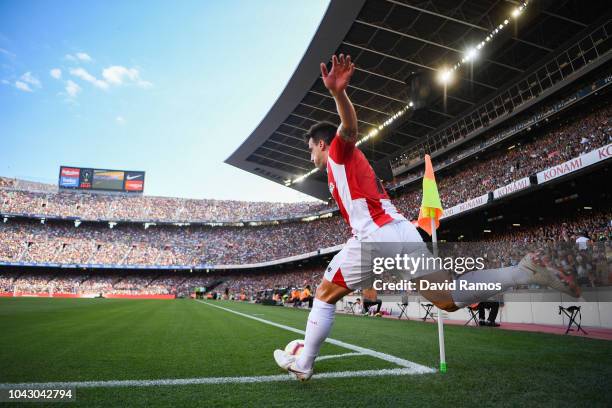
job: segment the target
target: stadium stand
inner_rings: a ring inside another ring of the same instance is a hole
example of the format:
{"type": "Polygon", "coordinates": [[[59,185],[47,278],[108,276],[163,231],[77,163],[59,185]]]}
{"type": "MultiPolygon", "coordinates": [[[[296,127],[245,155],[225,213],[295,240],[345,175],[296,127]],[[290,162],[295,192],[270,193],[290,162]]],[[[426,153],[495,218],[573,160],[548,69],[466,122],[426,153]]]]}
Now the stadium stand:
{"type": "MultiPolygon", "coordinates": [[[[436,157],[436,169],[441,169],[477,153],[484,151],[489,147],[518,135],[523,131],[529,131],[535,126],[554,120],[555,116],[562,112],[564,113],[571,109],[573,105],[582,99],[588,99],[598,89],[606,86],[610,78],[601,78],[595,81],[584,81],[578,86],[573,87],[571,91],[549,101],[542,102],[536,107],[501,125],[487,132],[475,139],[458,145],[456,149],[445,152],[451,143],[442,144],[432,155],[436,156],[438,151],[446,153],[436,157]]],[[[391,167],[401,168],[403,164],[407,166],[419,164],[425,151],[421,148],[406,152],[399,156],[391,163],[391,167]]],[[[403,174],[386,185],[392,189],[410,182],[418,180],[423,174],[422,168],[406,172],[397,172],[403,174]]],[[[582,110],[573,116],[584,114],[582,110]]],[[[593,108],[586,108],[587,112],[593,108]]],[[[606,102],[603,106],[610,103],[606,102]]]]}
{"type": "MultiPolygon", "coordinates": [[[[506,149],[495,151],[477,161],[468,163],[454,169],[451,176],[441,177],[438,185],[443,206],[447,208],[494,190],[511,182],[564,162],[600,147],[606,146],[612,142],[612,127],[609,120],[612,109],[609,105],[604,107],[594,107],[592,112],[587,111],[572,118],[568,118],[538,135],[532,135],[521,143],[516,145],[510,150],[506,149]]],[[[412,218],[417,218],[421,190],[417,190],[402,194],[397,198],[397,206],[412,218]]]]}
{"type": "MultiPolygon", "coordinates": [[[[16,189],[9,183],[10,179],[5,179],[4,188],[0,189],[0,213],[77,218],[83,220],[111,220],[220,223],[247,220],[272,220],[295,219],[335,210],[337,208],[317,203],[267,203],[213,200],[196,200],[162,197],[147,197],[111,196],[69,193],[44,194],[16,189]]],[[[513,146],[512,150],[497,150],[476,161],[453,168],[453,173],[448,177],[441,178],[439,185],[440,195],[445,209],[519,179],[536,173],[608,144],[612,143],[612,126],[609,121],[612,110],[607,99],[603,106],[592,106],[535,132],[513,146]]],[[[421,191],[417,190],[399,193],[395,200],[397,207],[411,218],[417,218],[421,191]]],[[[447,164],[473,151],[475,147],[467,147],[442,163],[447,164]]],[[[418,179],[422,173],[408,173],[405,179],[418,179]]],[[[488,145],[486,136],[477,146],[481,149],[488,145]]],[[[401,180],[389,187],[394,188],[401,180]]],[[[496,139],[498,133],[490,137],[496,139]]]]}
{"type": "MultiPolygon", "coordinates": [[[[136,222],[206,220],[213,224],[242,219],[283,219],[297,214],[301,217],[311,216],[328,207],[318,203],[257,203],[215,200],[192,200],[176,198],[138,196],[134,197],[71,193],[43,193],[21,188],[31,184],[4,178],[0,190],[0,212],[6,219],[0,226],[0,261],[25,263],[173,266],[212,265],[237,265],[267,262],[312,252],[342,244],[351,233],[338,215],[306,222],[290,218],[286,222],[239,226],[183,225],[144,225],[136,222]],[[53,216],[78,218],[84,221],[77,229],[71,221],[52,220],[53,216]],[[129,220],[110,227],[104,222],[85,222],[89,219],[129,220]]],[[[443,206],[447,208],[493,190],[514,180],[529,176],[612,142],[612,128],[609,121],[612,110],[604,94],[603,103],[594,103],[526,134],[525,138],[511,141],[513,148],[503,146],[445,171],[439,179],[439,188],[443,206]]],[[[400,189],[394,200],[398,208],[411,219],[417,217],[421,190],[413,184],[400,189]]],[[[596,230],[597,234],[607,237],[610,232],[596,230]]],[[[464,153],[451,153],[451,158],[464,153]]],[[[486,135],[480,145],[488,140],[486,135]]]]}
{"type": "Polygon", "coordinates": [[[258,292],[314,285],[320,280],[322,273],[320,268],[300,268],[290,267],[275,271],[263,271],[244,273],[223,273],[199,274],[170,272],[154,273],[131,273],[90,271],[86,273],[63,271],[46,272],[24,271],[3,271],[0,277],[0,292],[50,295],[55,293],[68,294],[98,294],[149,295],[163,295],[172,294],[180,297],[189,296],[195,288],[208,286],[215,282],[221,282],[214,290],[223,294],[226,290],[232,295],[246,294],[250,299],[256,296],[258,292]]]}
{"type": "MultiPolygon", "coordinates": [[[[298,255],[341,244],[349,235],[340,217],[336,216],[326,220],[319,220],[308,223],[291,223],[271,226],[249,227],[211,227],[197,226],[185,227],[163,226],[152,227],[146,230],[140,226],[120,225],[110,229],[105,225],[93,224],[75,228],[71,223],[48,222],[44,224],[31,220],[14,220],[0,225],[0,261],[29,263],[119,265],[177,266],[210,265],[235,265],[270,261],[298,255]]],[[[531,231],[522,235],[513,230],[513,240],[521,239],[525,242],[543,239],[564,237],[568,238],[573,234],[587,229],[597,239],[610,239],[610,227],[597,227],[597,221],[605,223],[610,214],[599,214],[587,219],[575,220],[583,224],[570,224],[560,233],[553,224],[540,230],[540,236],[531,231]]]]}
{"type": "Polygon", "coordinates": [[[331,209],[326,204],[314,202],[286,203],[186,199],[167,197],[152,197],[117,195],[108,195],[65,192],[45,193],[21,188],[21,183],[14,183],[15,180],[3,178],[0,187],[0,202],[3,213],[37,215],[65,218],[76,218],[84,220],[113,220],[181,222],[230,222],[271,220],[289,218],[297,218],[311,215],[331,209]]]}

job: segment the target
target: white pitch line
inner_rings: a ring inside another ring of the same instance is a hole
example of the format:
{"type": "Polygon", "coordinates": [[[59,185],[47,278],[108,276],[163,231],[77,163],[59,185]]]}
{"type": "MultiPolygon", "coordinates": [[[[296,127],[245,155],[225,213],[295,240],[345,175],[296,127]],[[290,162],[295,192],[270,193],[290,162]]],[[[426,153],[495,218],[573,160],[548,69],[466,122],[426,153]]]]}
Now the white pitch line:
{"type": "MultiPolygon", "coordinates": [[[[354,345],[341,341],[329,338],[327,337],[326,342],[363,354],[378,358],[412,370],[416,374],[436,373],[435,369],[425,366],[397,357],[391,355],[366,348],[354,345]]],[[[208,306],[224,310],[228,312],[279,328],[303,335],[305,335],[304,331],[295,328],[270,321],[217,305],[196,299],[196,301],[208,306]]],[[[317,374],[318,378],[322,375],[317,374]]]]}
{"type": "MultiPolygon", "coordinates": [[[[83,381],[67,382],[25,383],[0,383],[0,389],[7,389],[26,388],[30,389],[87,388],[130,387],[168,386],[185,385],[212,384],[255,383],[296,381],[295,378],[287,374],[280,375],[258,376],[230,377],[211,377],[176,379],[138,380],[83,381]]],[[[420,374],[409,368],[396,368],[389,369],[353,371],[331,372],[318,374],[314,377],[315,381],[320,379],[339,378],[366,377],[409,375],[420,374]]]]}
{"type": "MultiPolygon", "coordinates": [[[[295,381],[294,377],[286,374],[279,375],[231,377],[211,377],[176,379],[134,380],[81,381],[65,382],[17,383],[0,383],[0,389],[23,388],[96,388],[119,387],[138,387],[213,384],[252,383],[295,381]]],[[[417,364],[388,354],[357,346],[337,340],[328,338],[326,341],[332,344],[355,351],[354,353],[348,353],[318,357],[317,360],[321,360],[351,356],[366,355],[378,358],[401,366],[404,368],[370,370],[331,372],[319,373],[314,377],[315,381],[320,379],[341,378],[392,376],[434,373],[435,369],[417,364]]],[[[216,305],[196,300],[206,305],[214,307],[276,327],[304,335],[304,331],[249,315],[216,305]]]]}
{"type": "Polygon", "coordinates": [[[331,359],[347,357],[354,356],[363,356],[367,354],[360,353],[354,352],[352,353],[347,353],[335,355],[327,355],[319,356],[315,359],[318,361],[331,359]]]}

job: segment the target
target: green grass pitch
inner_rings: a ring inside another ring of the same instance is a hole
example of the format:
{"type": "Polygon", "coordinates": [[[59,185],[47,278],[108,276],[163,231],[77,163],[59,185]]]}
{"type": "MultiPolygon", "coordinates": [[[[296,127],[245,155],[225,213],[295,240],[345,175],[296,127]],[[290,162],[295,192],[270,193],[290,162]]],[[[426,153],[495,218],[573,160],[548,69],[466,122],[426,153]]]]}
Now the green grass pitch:
{"type": "MultiPolygon", "coordinates": [[[[181,378],[261,376],[282,374],[273,361],[272,352],[300,335],[190,300],[136,300],[7,298],[0,301],[0,383],[170,379],[181,378]]],[[[77,401],[66,406],[281,406],[394,407],[417,406],[612,406],[612,346],[611,342],[581,338],[446,325],[445,330],[448,372],[442,373],[377,377],[319,378],[306,383],[282,382],[182,385],[143,387],[77,388],[77,401]]],[[[337,315],[331,338],[385,353],[433,368],[438,366],[437,326],[433,324],[337,315]]],[[[303,330],[307,315],[305,310],[216,301],[211,303],[267,320],[303,330]]],[[[394,368],[398,366],[371,356],[351,356],[321,361],[316,366],[316,373],[394,368]]],[[[352,351],[325,343],[321,355],[336,355],[352,351]]]]}

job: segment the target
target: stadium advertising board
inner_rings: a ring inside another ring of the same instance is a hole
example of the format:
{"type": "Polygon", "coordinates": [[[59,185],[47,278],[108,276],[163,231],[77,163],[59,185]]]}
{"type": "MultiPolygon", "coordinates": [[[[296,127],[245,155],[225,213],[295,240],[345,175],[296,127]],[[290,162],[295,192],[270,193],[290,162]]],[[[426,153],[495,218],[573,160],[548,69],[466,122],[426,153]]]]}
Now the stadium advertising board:
{"type": "Polygon", "coordinates": [[[65,188],[78,188],[79,184],[80,169],[76,168],[66,167],[61,167],[60,172],[59,186],[65,188]]]}
{"type": "Polygon", "coordinates": [[[65,189],[90,190],[109,191],[137,193],[142,193],[144,189],[145,172],[141,171],[131,171],[100,169],[84,168],[61,166],[59,180],[58,184],[60,188],[65,189]]]}
{"type": "Polygon", "coordinates": [[[488,201],[489,192],[478,197],[469,200],[463,203],[454,206],[444,210],[444,212],[441,219],[453,216],[464,212],[481,206],[486,204],[488,201]]]}
{"type": "Polygon", "coordinates": [[[493,191],[493,196],[495,200],[499,198],[513,193],[525,189],[531,185],[529,177],[525,177],[515,181],[511,183],[504,186],[498,188],[493,191]]]}
{"type": "Polygon", "coordinates": [[[144,188],[144,172],[136,172],[130,171],[125,173],[125,190],[133,192],[142,192],[144,188]]]}
{"type": "Polygon", "coordinates": [[[538,184],[546,183],[552,180],[582,169],[599,162],[609,159],[612,155],[612,144],[608,144],[608,145],[594,150],[565,162],[547,169],[538,173],[537,174],[537,178],[538,184]]]}

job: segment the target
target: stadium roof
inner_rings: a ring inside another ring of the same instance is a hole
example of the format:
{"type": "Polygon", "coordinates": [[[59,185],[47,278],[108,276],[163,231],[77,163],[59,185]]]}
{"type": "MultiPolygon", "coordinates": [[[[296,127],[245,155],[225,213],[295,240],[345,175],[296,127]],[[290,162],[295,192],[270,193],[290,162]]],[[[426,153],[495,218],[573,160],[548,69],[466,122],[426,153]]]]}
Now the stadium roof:
{"type": "MultiPolygon", "coordinates": [[[[314,169],[302,135],[313,123],[324,120],[339,123],[334,102],[320,80],[319,63],[330,59],[333,53],[351,54],[357,68],[347,92],[356,106],[361,137],[381,125],[413,100],[408,78],[417,73],[437,75],[443,70],[460,62],[501,24],[509,26],[478,51],[478,56],[457,70],[453,82],[447,86],[445,99],[440,88],[434,98],[430,98],[424,108],[399,117],[391,129],[359,146],[376,169],[380,168],[394,155],[459,118],[472,108],[496,95],[506,86],[524,77],[530,69],[601,17],[610,14],[607,2],[553,1],[531,1],[519,16],[516,11],[524,2],[501,0],[437,0],[419,1],[397,0],[332,0],[305,54],[283,92],[266,116],[241,146],[227,159],[227,163],[284,185],[314,169]]],[[[290,187],[323,200],[330,198],[325,175],[317,172],[290,187]]]]}

